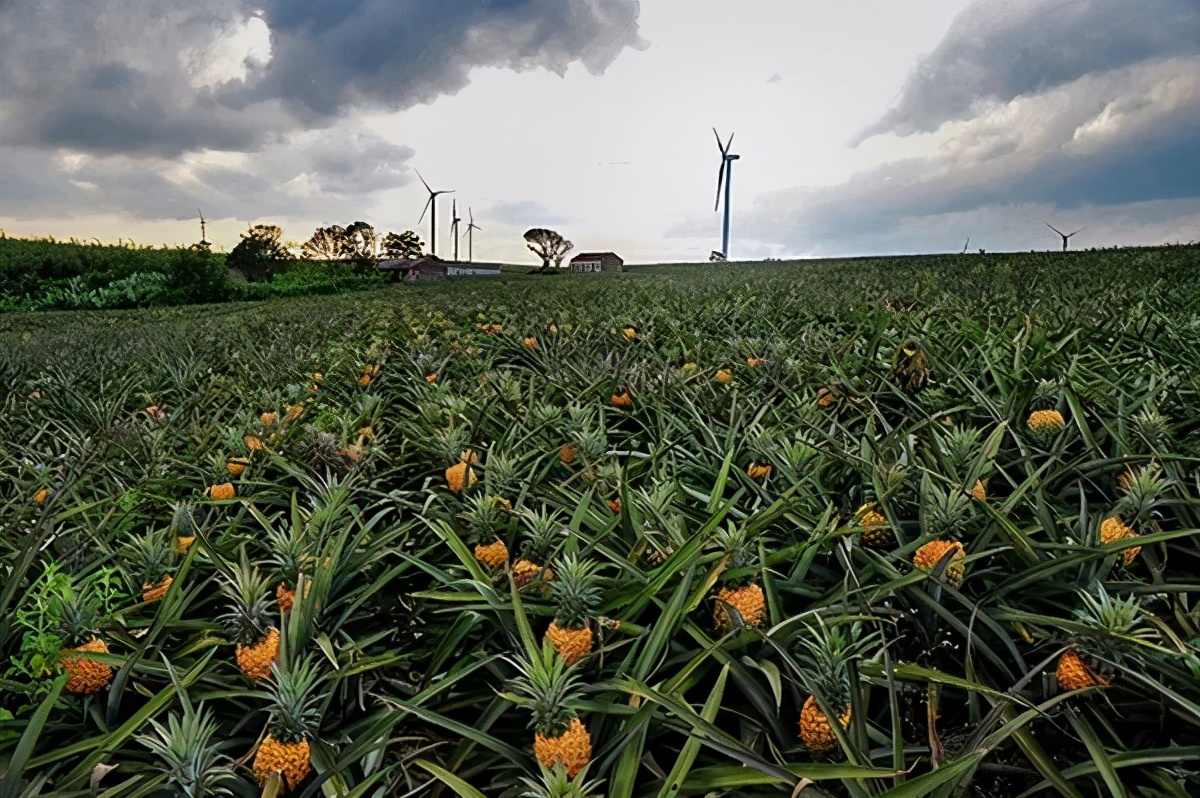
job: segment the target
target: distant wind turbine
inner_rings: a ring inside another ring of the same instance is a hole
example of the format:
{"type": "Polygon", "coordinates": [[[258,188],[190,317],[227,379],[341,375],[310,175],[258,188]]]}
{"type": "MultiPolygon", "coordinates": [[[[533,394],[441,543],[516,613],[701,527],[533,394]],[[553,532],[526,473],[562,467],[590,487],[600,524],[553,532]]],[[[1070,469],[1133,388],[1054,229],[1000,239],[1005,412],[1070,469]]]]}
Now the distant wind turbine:
{"type": "Polygon", "coordinates": [[[457,263],[459,259],[459,223],[462,221],[460,217],[457,217],[456,203],[456,199],[452,201],[452,231],[454,239],[454,259],[457,263]]]}
{"type": "Polygon", "coordinates": [[[444,190],[434,191],[418,172],[414,169],[423,184],[429,193],[429,198],[418,221],[418,225],[423,220],[426,210],[431,211],[431,224],[430,251],[431,255],[436,255],[436,195],[447,193],[454,193],[453,190],[444,190]]]}
{"type": "Polygon", "coordinates": [[[963,248],[960,254],[965,254],[966,251],[970,241],[970,237],[968,236],[965,243],[963,248]]]}
{"type": "Polygon", "coordinates": [[[207,244],[206,235],[206,221],[201,210],[197,208],[199,216],[202,235],[201,240],[201,245],[207,244]]]}
{"type": "Polygon", "coordinates": [[[473,230],[482,228],[474,224],[473,219],[473,214],[470,207],[468,208],[469,216],[469,223],[466,229],[467,230],[468,244],[468,262],[473,262],[473,230]]]}
{"type": "Polygon", "coordinates": [[[724,259],[728,259],[729,251],[730,197],[731,188],[732,162],[740,158],[738,154],[731,154],[730,149],[734,133],[730,135],[729,139],[723,146],[715,127],[713,130],[721,155],[718,178],[717,195],[714,212],[720,207],[722,182],[725,188],[724,205],[724,213],[722,233],[722,248],[721,253],[724,259]]]}
{"type": "Polygon", "coordinates": [[[1067,251],[1068,247],[1068,240],[1074,235],[1086,228],[1081,228],[1069,234],[1064,234],[1052,225],[1044,221],[1044,224],[1060,236],[1062,237],[1063,252],[1067,251]]]}

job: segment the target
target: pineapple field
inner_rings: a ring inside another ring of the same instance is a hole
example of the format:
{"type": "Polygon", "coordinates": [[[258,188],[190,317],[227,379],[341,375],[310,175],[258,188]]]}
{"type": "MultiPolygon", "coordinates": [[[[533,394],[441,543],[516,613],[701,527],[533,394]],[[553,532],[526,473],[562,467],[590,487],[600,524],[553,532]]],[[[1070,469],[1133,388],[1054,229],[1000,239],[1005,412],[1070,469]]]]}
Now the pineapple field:
{"type": "Polygon", "coordinates": [[[1138,250],[645,269],[627,274],[393,285],[375,292],[215,306],[0,316],[0,796],[15,796],[708,796],[1196,796],[1200,778],[1200,249],[1174,247],[1138,250]]]}

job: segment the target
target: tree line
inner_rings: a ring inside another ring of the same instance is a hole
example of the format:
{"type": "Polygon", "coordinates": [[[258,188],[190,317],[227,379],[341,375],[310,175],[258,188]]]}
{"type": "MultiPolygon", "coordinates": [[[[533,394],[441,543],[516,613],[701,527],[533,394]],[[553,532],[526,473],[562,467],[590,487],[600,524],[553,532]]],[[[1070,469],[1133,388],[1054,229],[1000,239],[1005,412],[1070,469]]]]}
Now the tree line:
{"type": "Polygon", "coordinates": [[[389,232],[381,236],[370,223],[357,221],[347,226],[333,225],[317,228],[309,239],[301,244],[284,241],[282,229],[276,225],[254,225],[241,235],[241,239],[228,256],[227,265],[252,280],[269,279],[292,261],[338,261],[356,265],[363,269],[373,268],[379,259],[413,259],[422,256],[424,244],[413,230],[401,233],[389,232]]]}

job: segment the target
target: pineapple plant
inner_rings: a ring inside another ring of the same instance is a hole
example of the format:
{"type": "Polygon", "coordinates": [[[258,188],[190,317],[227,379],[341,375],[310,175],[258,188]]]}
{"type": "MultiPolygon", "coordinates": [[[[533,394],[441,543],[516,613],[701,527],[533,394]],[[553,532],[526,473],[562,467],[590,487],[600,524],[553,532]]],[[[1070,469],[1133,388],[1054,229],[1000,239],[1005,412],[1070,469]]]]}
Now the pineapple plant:
{"type": "Polygon", "coordinates": [[[910,341],[901,346],[893,355],[891,378],[903,391],[914,392],[921,390],[930,381],[932,370],[929,365],[925,354],[915,342],[910,341]]]}
{"type": "Polygon", "coordinates": [[[226,756],[220,754],[213,742],[219,728],[211,712],[201,704],[199,708],[192,708],[185,691],[178,694],[183,705],[183,718],[172,712],[165,726],[154,719],[148,720],[150,730],[133,738],[151,751],[158,761],[155,769],[166,775],[168,787],[178,796],[198,796],[229,794],[223,784],[238,779],[226,756]]]}
{"type": "Polygon", "coordinates": [[[526,777],[521,777],[523,791],[519,794],[520,798],[600,798],[604,779],[587,780],[585,771],[578,772],[575,777],[569,776],[566,767],[559,762],[550,769],[539,763],[541,781],[526,777]]]}
{"type": "Polygon", "coordinates": [[[288,665],[276,664],[269,687],[271,706],[266,735],[255,753],[252,769],[260,784],[278,773],[287,789],[295,790],[311,771],[310,741],[316,734],[320,721],[317,705],[321,697],[314,693],[320,673],[310,658],[288,665]]]}
{"type": "Polygon", "coordinates": [[[497,533],[506,520],[511,508],[507,501],[500,497],[481,494],[470,498],[468,502],[468,508],[462,515],[469,529],[468,545],[473,545],[476,560],[493,570],[500,569],[508,562],[509,552],[505,542],[497,533]]]}
{"type": "Polygon", "coordinates": [[[914,568],[937,575],[940,562],[947,562],[939,577],[954,588],[961,586],[965,573],[965,551],[962,543],[956,541],[934,540],[928,542],[916,550],[913,559],[914,568]]]}
{"type": "Polygon", "coordinates": [[[1061,690],[1074,690],[1094,686],[1110,686],[1115,680],[1116,666],[1121,665],[1140,672],[1144,671],[1143,654],[1146,648],[1143,644],[1155,637],[1154,632],[1146,622],[1146,614],[1137,595],[1122,599],[1112,598],[1101,584],[1094,595],[1086,591],[1078,592],[1082,606],[1074,611],[1075,631],[1068,637],[1068,648],[1060,657],[1055,669],[1055,679],[1061,690]]]}
{"type": "Polygon", "coordinates": [[[532,718],[529,725],[535,732],[533,747],[536,759],[545,768],[563,767],[572,779],[588,765],[592,754],[591,738],[586,726],[570,706],[572,694],[579,680],[564,660],[556,656],[550,646],[545,646],[536,659],[523,658],[513,661],[520,675],[509,683],[518,700],[531,706],[532,718]]]}
{"type": "Polygon", "coordinates": [[[195,540],[198,525],[196,519],[194,506],[188,502],[181,502],[174,505],[169,528],[175,538],[174,549],[175,554],[185,554],[195,540]]]}
{"type": "Polygon", "coordinates": [[[142,536],[129,538],[122,552],[127,572],[132,574],[134,583],[141,586],[143,602],[149,603],[161,600],[168,591],[173,580],[172,571],[175,545],[167,535],[151,532],[142,536]]]}
{"type": "Polygon", "coordinates": [[[756,582],[758,560],[757,551],[746,541],[743,533],[724,531],[718,537],[728,559],[726,570],[722,574],[723,585],[714,598],[713,619],[714,628],[720,635],[730,631],[737,625],[730,609],[735,612],[742,625],[755,628],[761,624],[765,616],[765,597],[761,586],[756,582]]]}
{"type": "Polygon", "coordinates": [[[558,539],[564,536],[567,532],[556,513],[543,511],[537,512],[527,510],[522,513],[531,530],[528,539],[523,542],[519,557],[513,565],[513,579],[517,588],[521,588],[537,578],[547,582],[554,580],[554,571],[546,565],[558,539]]]}
{"type": "Polygon", "coordinates": [[[849,669],[852,662],[861,657],[864,649],[869,646],[873,636],[862,637],[860,623],[847,626],[828,626],[818,616],[817,623],[805,626],[798,633],[795,644],[802,680],[809,690],[809,694],[803,703],[799,716],[799,732],[801,740],[810,752],[817,755],[826,754],[838,748],[838,739],[830,718],[822,708],[821,703],[839,713],[836,722],[843,729],[848,726],[852,714],[849,669]]]}
{"type": "Polygon", "coordinates": [[[594,643],[591,619],[591,613],[600,602],[601,594],[595,573],[597,567],[595,563],[580,559],[574,555],[568,555],[559,561],[554,569],[556,577],[551,586],[551,596],[557,605],[556,613],[545,634],[545,640],[551,644],[567,664],[571,665],[591,653],[594,643]]]}
{"type": "MultiPolygon", "coordinates": [[[[295,600],[295,592],[303,568],[314,560],[306,550],[303,524],[296,524],[286,532],[268,528],[267,536],[271,552],[267,561],[272,565],[278,580],[275,590],[276,603],[280,612],[285,613],[290,611],[295,600]]],[[[305,583],[305,597],[311,588],[311,578],[305,583]]]]}
{"type": "Polygon", "coordinates": [[[230,609],[219,619],[236,646],[236,662],[245,677],[255,682],[268,678],[279,654],[280,636],[279,629],[270,623],[270,605],[268,595],[269,579],[250,563],[243,548],[239,563],[233,566],[231,574],[224,579],[221,590],[229,601],[230,609]]]}
{"type": "Polygon", "coordinates": [[[90,655],[110,653],[106,643],[98,637],[99,605],[91,590],[83,587],[76,591],[67,590],[57,601],[56,611],[58,621],[56,633],[62,645],[59,657],[60,664],[69,675],[65,687],[68,692],[78,695],[91,695],[106,687],[112,678],[113,672],[110,666],[90,655]]]}

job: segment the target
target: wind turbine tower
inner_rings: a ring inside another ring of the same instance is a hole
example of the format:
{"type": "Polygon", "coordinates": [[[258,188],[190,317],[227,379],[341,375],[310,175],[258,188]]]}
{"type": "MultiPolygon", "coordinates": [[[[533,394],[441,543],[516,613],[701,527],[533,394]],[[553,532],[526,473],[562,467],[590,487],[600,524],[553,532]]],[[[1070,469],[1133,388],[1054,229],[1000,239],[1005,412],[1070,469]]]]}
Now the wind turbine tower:
{"type": "Polygon", "coordinates": [[[723,182],[725,191],[724,200],[724,212],[722,234],[722,254],[727,261],[729,254],[730,195],[731,189],[732,163],[741,157],[736,154],[732,154],[730,150],[734,133],[730,135],[729,139],[723,146],[715,127],[713,130],[721,156],[718,176],[717,195],[714,211],[719,209],[721,202],[721,190],[723,182]]]}
{"type": "Polygon", "coordinates": [[[452,201],[452,231],[454,239],[454,259],[457,263],[459,259],[459,225],[461,218],[457,217],[456,203],[456,199],[452,201]]]}
{"type": "Polygon", "coordinates": [[[443,190],[435,191],[430,188],[428,184],[418,172],[416,172],[419,178],[429,193],[429,198],[418,221],[418,225],[423,220],[426,210],[431,211],[431,222],[430,251],[431,255],[436,255],[436,196],[446,193],[454,193],[453,190],[443,190]]]}
{"type": "Polygon", "coordinates": [[[473,223],[473,214],[469,206],[469,223],[467,227],[468,245],[468,262],[473,262],[473,230],[481,228],[473,223]]]}
{"type": "Polygon", "coordinates": [[[1064,234],[1055,227],[1044,221],[1044,224],[1060,236],[1062,237],[1063,252],[1067,251],[1068,247],[1068,240],[1074,235],[1086,228],[1081,228],[1069,234],[1064,234]]]}

